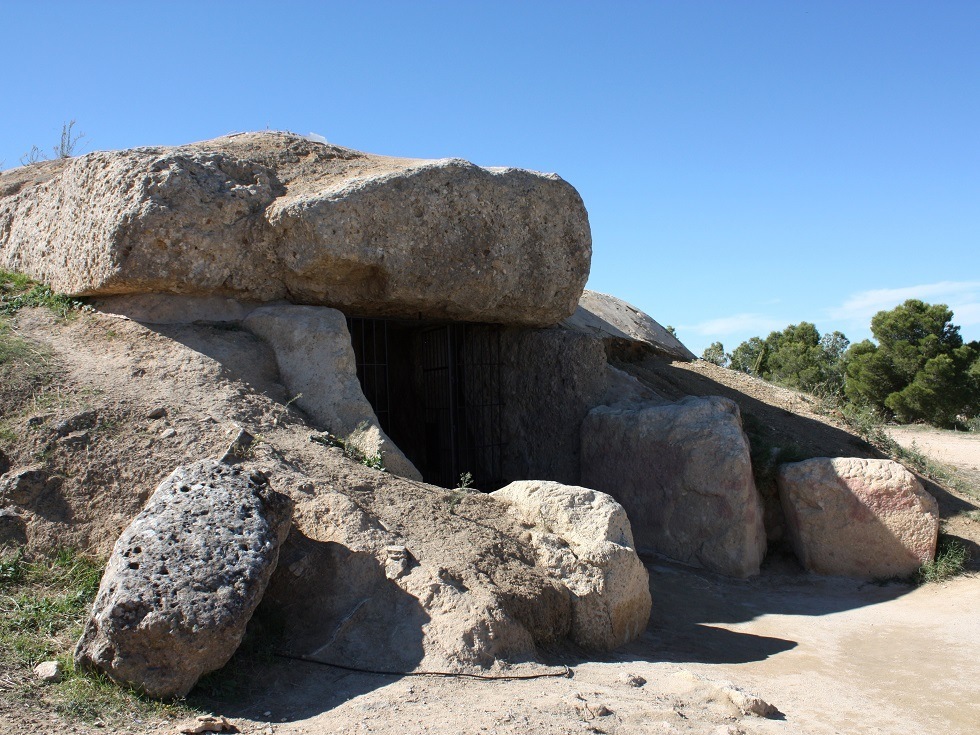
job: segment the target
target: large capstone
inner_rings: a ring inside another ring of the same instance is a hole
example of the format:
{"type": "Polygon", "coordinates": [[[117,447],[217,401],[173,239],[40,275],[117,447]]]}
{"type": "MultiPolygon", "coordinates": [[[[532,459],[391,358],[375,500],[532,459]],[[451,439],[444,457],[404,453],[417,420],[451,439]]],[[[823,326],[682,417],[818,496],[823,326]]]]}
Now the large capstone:
{"type": "Polygon", "coordinates": [[[576,190],[557,176],[510,168],[483,168],[459,159],[423,160],[378,156],[313,141],[290,133],[268,132],[235,135],[179,147],[150,147],[88,154],[65,162],[51,162],[0,173],[0,266],[31,275],[61,292],[86,296],[159,292],[333,306],[355,315],[442,319],[533,325],[554,324],[574,312],[589,272],[592,240],[586,210],[576,190]]]}
{"type": "Polygon", "coordinates": [[[176,469],[157,489],[143,509],[117,540],[75,655],[76,665],[105,674],[116,682],[137,688],[154,697],[168,698],[186,695],[202,675],[222,667],[233,655],[276,567],[280,545],[288,532],[292,506],[288,498],[271,490],[263,475],[252,475],[212,459],[176,469]]]}

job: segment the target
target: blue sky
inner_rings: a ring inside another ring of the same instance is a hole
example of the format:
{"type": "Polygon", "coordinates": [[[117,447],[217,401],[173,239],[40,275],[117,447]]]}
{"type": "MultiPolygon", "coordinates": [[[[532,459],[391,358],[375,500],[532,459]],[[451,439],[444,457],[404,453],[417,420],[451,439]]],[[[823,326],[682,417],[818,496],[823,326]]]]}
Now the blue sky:
{"type": "Polygon", "coordinates": [[[74,118],[83,133],[82,152],[152,144],[179,144],[236,131],[270,128],[323,135],[331,142],[377,153],[421,157],[461,156],[482,165],[511,165],[556,172],[580,190],[590,214],[595,247],[589,288],[621,296],[676,330],[695,353],[717,339],[731,351],[741,340],[804,320],[863,339],[872,313],[912,297],[950,304],[967,340],[980,336],[980,2],[958,2],[798,2],[425,2],[19,2],[0,0],[0,30],[6,61],[1,70],[0,161],[12,168],[32,145],[54,146],[64,121],[74,118]]]}

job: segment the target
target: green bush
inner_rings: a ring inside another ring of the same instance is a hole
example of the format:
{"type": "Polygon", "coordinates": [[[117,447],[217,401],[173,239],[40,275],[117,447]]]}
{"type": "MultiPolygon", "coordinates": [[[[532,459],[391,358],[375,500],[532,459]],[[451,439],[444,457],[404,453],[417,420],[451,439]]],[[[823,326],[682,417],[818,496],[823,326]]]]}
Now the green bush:
{"type": "Polygon", "coordinates": [[[912,299],[892,310],[878,312],[871,321],[872,334],[879,344],[867,340],[852,346],[845,355],[846,373],[846,395],[853,402],[866,404],[901,422],[925,421],[941,427],[954,427],[965,417],[975,416],[980,410],[980,343],[964,345],[957,326],[951,323],[953,312],[944,304],[932,305],[912,299]]]}
{"type": "Polygon", "coordinates": [[[968,548],[959,540],[944,534],[940,534],[937,545],[936,555],[934,560],[923,565],[917,574],[917,579],[920,583],[937,582],[945,581],[963,572],[970,557],[968,548]]]}

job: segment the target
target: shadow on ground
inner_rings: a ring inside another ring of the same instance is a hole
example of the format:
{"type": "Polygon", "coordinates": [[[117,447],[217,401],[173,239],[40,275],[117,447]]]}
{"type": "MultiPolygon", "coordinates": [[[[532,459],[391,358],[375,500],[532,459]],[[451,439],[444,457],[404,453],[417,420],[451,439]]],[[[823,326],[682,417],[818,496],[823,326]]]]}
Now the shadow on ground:
{"type": "Polygon", "coordinates": [[[911,584],[894,582],[880,583],[802,573],[796,561],[784,556],[768,561],[761,575],[747,580],[738,580],[687,566],[659,557],[645,557],[644,561],[650,575],[653,609],[647,629],[636,641],[607,654],[566,649],[549,651],[545,657],[549,663],[573,666],[589,662],[644,661],[653,663],[704,664],[741,664],[760,661],[795,648],[799,641],[728,630],[727,626],[748,622],[766,615],[822,616],[893,600],[915,589],[911,584]]]}
{"type": "Polygon", "coordinates": [[[746,580],[733,579],[659,559],[646,560],[655,607],[649,624],[642,638],[620,651],[623,655],[658,661],[681,663],[745,663],[762,660],[796,647],[797,641],[738,632],[720,626],[749,622],[765,615],[821,616],[893,600],[911,591],[913,586],[903,583],[872,583],[836,577],[823,577],[792,570],[795,562],[777,558],[757,577],[746,580]]]}

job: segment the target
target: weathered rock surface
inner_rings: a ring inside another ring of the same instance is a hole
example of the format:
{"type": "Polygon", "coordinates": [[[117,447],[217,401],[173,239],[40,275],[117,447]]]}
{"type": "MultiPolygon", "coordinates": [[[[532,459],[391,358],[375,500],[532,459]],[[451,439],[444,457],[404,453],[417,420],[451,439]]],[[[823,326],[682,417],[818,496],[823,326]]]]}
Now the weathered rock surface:
{"type": "Polygon", "coordinates": [[[11,471],[0,477],[0,504],[11,504],[24,507],[32,504],[47,492],[57,489],[61,484],[61,478],[51,476],[47,470],[41,465],[33,465],[28,467],[11,471]]]}
{"type": "Polygon", "coordinates": [[[422,480],[420,473],[381,429],[376,415],[363,393],[357,377],[355,357],[344,314],[336,310],[324,307],[290,306],[262,307],[254,311],[244,321],[245,327],[269,343],[274,350],[281,377],[297,406],[307,413],[320,427],[340,437],[345,437],[367,456],[381,454],[386,468],[394,474],[416,480],[422,480]]]}
{"type": "Polygon", "coordinates": [[[697,358],[677,338],[648,315],[626,302],[613,296],[585,290],[573,315],[561,323],[565,328],[605,340],[629,344],[634,343],[646,346],[656,353],[676,360],[689,361],[697,358]]]}
{"type": "Polygon", "coordinates": [[[606,401],[611,378],[602,342],[595,338],[556,327],[538,330],[506,329],[501,336],[500,390],[505,402],[501,425],[506,444],[503,448],[503,475],[509,478],[543,478],[567,484],[578,484],[580,476],[580,428],[589,410],[606,401]]]}
{"type": "Polygon", "coordinates": [[[49,660],[37,664],[33,669],[34,676],[44,683],[56,683],[62,680],[63,674],[63,668],[61,662],[54,660],[49,660]]]}
{"type": "Polygon", "coordinates": [[[835,458],[816,458],[780,466],[776,476],[790,538],[798,557],[806,569],[823,574],[868,578],[901,577],[911,575],[924,563],[934,558],[939,527],[938,503],[923,488],[915,476],[897,462],[881,459],[835,458]]]}
{"type": "MultiPolygon", "coordinates": [[[[283,547],[281,562],[262,605],[285,624],[282,647],[295,655],[381,671],[402,672],[418,669],[464,671],[525,662],[536,656],[536,646],[564,641],[572,627],[572,603],[566,588],[538,563],[534,550],[519,538],[521,530],[487,495],[442,491],[385,474],[372,473],[372,485],[360,484],[352,498],[340,492],[318,492],[297,504],[296,528],[283,547]]],[[[347,483],[354,484],[365,470],[359,467],[347,483]]]]}
{"type": "Polygon", "coordinates": [[[291,501],[270,489],[264,478],[208,459],[174,471],[157,489],[144,508],[117,540],[75,656],[77,665],[105,673],[115,681],[140,688],[153,697],[166,698],[186,695],[202,675],[219,668],[232,656],[276,566],[280,545],[288,530],[291,514],[291,501]]]}
{"type": "Polygon", "coordinates": [[[509,506],[509,513],[521,524],[530,529],[532,545],[538,550],[540,564],[572,593],[572,639],[579,645],[592,649],[609,650],[637,638],[646,628],[652,607],[648,575],[635,550],[629,521],[622,506],[606,494],[585,488],[544,481],[523,481],[512,483],[490,495],[509,506]]]}
{"type": "Polygon", "coordinates": [[[598,407],[591,411],[582,425],[582,484],[605,492],[622,504],[629,516],[638,549],[650,549],[672,558],[738,578],[757,574],[766,549],[761,502],[753,480],[748,442],[742,430],[738,407],[729,399],[688,397],[674,404],[638,406],[598,407]]]}
{"type": "Polygon", "coordinates": [[[44,165],[0,173],[0,266],[26,273],[67,294],[100,295],[165,292],[265,302],[277,300],[333,306],[360,315],[434,318],[534,325],[554,324],[574,312],[589,272],[591,237],[586,210],[576,190],[556,176],[509,168],[482,168],[458,159],[416,160],[371,155],[281,132],[239,134],[174,148],[154,147],[88,154],[57,165],[44,165]]]}

